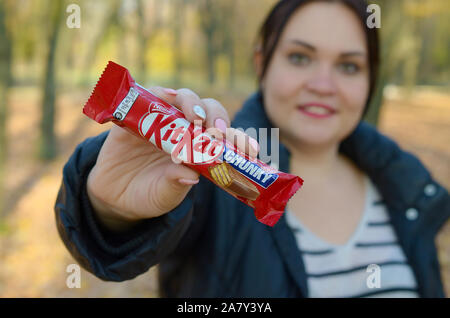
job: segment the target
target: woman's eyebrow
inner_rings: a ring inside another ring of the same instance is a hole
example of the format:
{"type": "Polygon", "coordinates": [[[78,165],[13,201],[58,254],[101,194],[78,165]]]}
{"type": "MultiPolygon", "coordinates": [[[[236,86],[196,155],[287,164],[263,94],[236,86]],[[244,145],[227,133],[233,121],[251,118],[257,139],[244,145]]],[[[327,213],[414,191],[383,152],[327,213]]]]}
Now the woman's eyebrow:
{"type": "Polygon", "coordinates": [[[301,40],[295,39],[291,40],[290,42],[295,44],[298,45],[303,46],[313,51],[316,51],[316,48],[312,45],[308,43],[301,40]]]}
{"type": "Polygon", "coordinates": [[[367,55],[364,52],[360,51],[351,51],[349,52],[341,53],[340,56],[343,57],[360,56],[364,57],[367,55]]]}
{"type": "MultiPolygon", "coordinates": [[[[290,41],[291,43],[305,47],[312,51],[317,51],[316,47],[308,43],[298,39],[294,39],[290,41]]],[[[348,51],[350,52],[345,52],[340,54],[341,57],[362,56],[362,57],[366,56],[365,52],[361,51],[348,51]]]]}

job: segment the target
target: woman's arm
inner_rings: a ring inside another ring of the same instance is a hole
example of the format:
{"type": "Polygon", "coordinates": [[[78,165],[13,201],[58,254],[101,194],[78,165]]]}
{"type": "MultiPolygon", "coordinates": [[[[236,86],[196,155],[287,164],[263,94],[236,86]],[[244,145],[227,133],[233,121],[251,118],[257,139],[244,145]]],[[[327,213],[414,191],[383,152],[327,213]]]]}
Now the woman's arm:
{"type": "MultiPolygon", "coordinates": [[[[131,279],[145,272],[152,266],[158,263],[176,248],[178,244],[191,225],[194,212],[193,197],[200,185],[193,187],[183,201],[173,210],[158,217],[143,220],[125,231],[114,232],[104,226],[99,221],[93,208],[86,190],[87,175],[95,164],[98,154],[109,132],[109,131],[95,137],[89,138],[78,146],[64,167],[62,184],[55,205],[55,214],[58,231],[62,240],[74,258],[87,270],[103,280],[120,281],[131,279]]],[[[192,246],[186,240],[195,240],[197,232],[191,230],[188,237],[183,240],[185,248],[192,246]]],[[[208,187],[208,183],[202,182],[202,187],[208,187]]],[[[196,228],[201,228],[201,224],[196,224],[196,228]]],[[[204,220],[197,216],[196,220],[204,220]]]]}

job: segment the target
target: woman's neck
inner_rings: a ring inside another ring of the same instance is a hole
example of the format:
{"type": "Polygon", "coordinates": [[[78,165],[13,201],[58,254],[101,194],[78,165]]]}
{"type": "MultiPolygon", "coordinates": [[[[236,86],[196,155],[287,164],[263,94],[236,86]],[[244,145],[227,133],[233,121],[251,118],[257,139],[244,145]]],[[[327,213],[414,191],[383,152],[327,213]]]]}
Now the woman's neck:
{"type": "Polygon", "coordinates": [[[314,180],[319,183],[326,182],[333,180],[336,176],[337,169],[341,168],[345,161],[345,159],[340,155],[338,150],[339,146],[338,144],[317,146],[294,144],[288,141],[282,141],[288,149],[291,155],[290,164],[290,170],[305,179],[314,180]]]}

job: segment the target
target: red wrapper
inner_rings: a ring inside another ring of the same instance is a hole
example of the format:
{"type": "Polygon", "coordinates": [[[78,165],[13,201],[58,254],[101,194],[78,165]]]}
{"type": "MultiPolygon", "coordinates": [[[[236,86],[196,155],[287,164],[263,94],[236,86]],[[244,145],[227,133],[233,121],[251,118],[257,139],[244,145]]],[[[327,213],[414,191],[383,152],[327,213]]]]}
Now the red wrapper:
{"type": "Polygon", "coordinates": [[[127,69],[113,62],[109,62],[88,101],[82,110],[84,114],[101,124],[111,121],[135,135],[150,142],[170,155],[175,162],[179,162],[193,169],[244,203],[254,208],[254,213],[258,221],[270,226],[274,226],[284,212],[286,204],[291,197],[302,185],[303,181],[300,177],[278,171],[259,160],[248,156],[225,139],[219,141],[207,132],[206,127],[196,126],[187,120],[180,110],[164,101],[141,86],[134,81],[127,69]]]}

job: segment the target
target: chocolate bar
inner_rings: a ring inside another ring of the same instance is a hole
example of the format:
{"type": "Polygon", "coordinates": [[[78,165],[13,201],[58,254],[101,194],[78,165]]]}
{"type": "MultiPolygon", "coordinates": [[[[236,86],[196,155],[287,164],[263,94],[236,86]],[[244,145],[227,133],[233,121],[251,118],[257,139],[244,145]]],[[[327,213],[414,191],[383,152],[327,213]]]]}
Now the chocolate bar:
{"type": "Polygon", "coordinates": [[[237,196],[239,196],[253,201],[258,197],[259,193],[257,188],[244,176],[240,174],[233,168],[227,163],[223,163],[215,166],[210,167],[209,171],[212,177],[217,184],[226,190],[230,191],[237,196]]]}
{"type": "Polygon", "coordinates": [[[205,127],[198,127],[188,121],[180,110],[174,106],[169,104],[135,82],[127,69],[113,62],[109,62],[89,99],[83,109],[83,113],[92,119],[102,124],[110,121],[139,137],[152,143],[159,149],[170,155],[175,162],[180,162],[186,166],[197,171],[203,176],[232,195],[239,200],[253,208],[256,219],[264,224],[271,226],[275,225],[284,212],[285,207],[289,199],[303,185],[303,180],[298,176],[278,171],[257,159],[251,158],[225,139],[219,141],[209,134],[205,127]]]}

